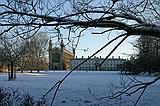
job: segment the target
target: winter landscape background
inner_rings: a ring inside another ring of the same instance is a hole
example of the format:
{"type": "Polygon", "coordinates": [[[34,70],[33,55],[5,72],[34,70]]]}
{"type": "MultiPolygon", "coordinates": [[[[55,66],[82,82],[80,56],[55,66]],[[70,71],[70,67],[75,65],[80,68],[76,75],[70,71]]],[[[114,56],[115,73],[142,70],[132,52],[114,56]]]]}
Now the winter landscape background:
{"type": "MultiPolygon", "coordinates": [[[[101,98],[111,94],[110,93],[109,87],[111,87],[111,83],[113,83],[117,85],[120,84],[120,79],[122,79],[126,81],[126,82],[130,82],[129,81],[128,77],[120,75],[118,71],[87,71],[89,72],[83,71],[75,71],[63,82],[57,94],[57,96],[54,103],[54,106],[133,106],[140,92],[137,93],[132,96],[128,97],[125,96],[120,99],[111,99],[113,100],[107,99],[100,100],[97,98],[101,98]],[[94,94],[94,96],[92,95],[90,94],[94,94]]],[[[2,86],[6,88],[18,89],[20,93],[28,93],[36,99],[40,99],[57,81],[62,79],[68,72],[69,71],[50,71],[46,72],[44,71],[40,71],[40,73],[18,73],[17,75],[17,79],[13,81],[8,81],[8,77],[7,73],[0,73],[0,86],[2,86]]],[[[140,100],[137,106],[159,106],[160,94],[160,81],[159,81],[149,87],[144,94],[140,100]]],[[[156,77],[150,76],[140,75],[136,77],[138,80],[145,81],[150,81],[156,77]]],[[[50,103],[53,95],[53,91],[51,91],[47,96],[47,102],[50,103]]],[[[114,91],[119,90],[113,88],[112,90],[114,91]]]]}

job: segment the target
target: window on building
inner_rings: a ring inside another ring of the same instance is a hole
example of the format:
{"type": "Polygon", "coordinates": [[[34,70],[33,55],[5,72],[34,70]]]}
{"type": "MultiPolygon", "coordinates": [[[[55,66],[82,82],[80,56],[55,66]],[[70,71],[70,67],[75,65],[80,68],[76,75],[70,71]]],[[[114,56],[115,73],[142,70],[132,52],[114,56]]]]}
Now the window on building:
{"type": "Polygon", "coordinates": [[[60,54],[56,53],[53,54],[53,60],[52,58],[53,63],[60,63],[60,54]]]}

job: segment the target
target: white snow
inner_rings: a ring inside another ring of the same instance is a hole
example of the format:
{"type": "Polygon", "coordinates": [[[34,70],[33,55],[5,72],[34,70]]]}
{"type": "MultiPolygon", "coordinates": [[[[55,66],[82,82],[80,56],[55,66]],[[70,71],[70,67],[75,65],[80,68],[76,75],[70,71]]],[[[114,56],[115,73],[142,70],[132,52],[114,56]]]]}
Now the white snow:
{"type": "MultiPolygon", "coordinates": [[[[122,99],[111,99],[113,100],[107,99],[100,100],[96,98],[99,98],[104,97],[110,94],[111,93],[108,86],[110,85],[111,88],[111,83],[116,83],[118,86],[120,83],[120,79],[124,78],[123,79],[124,81],[129,82],[129,79],[125,76],[121,77],[118,71],[87,71],[89,72],[83,71],[75,71],[63,82],[57,94],[56,98],[54,102],[54,106],[133,106],[140,92],[136,93],[136,94],[129,97],[123,96],[122,99]],[[92,94],[94,94],[94,96],[90,95],[89,88],[92,94]]],[[[0,73],[0,86],[7,88],[19,89],[20,93],[27,93],[27,91],[30,95],[35,97],[35,99],[40,99],[55,83],[63,78],[68,72],[66,71],[51,71],[47,72],[43,71],[40,71],[40,73],[17,73],[16,78],[17,76],[17,79],[13,81],[8,81],[8,77],[7,73],[0,73]]],[[[156,83],[147,88],[147,89],[142,97],[139,102],[137,106],[159,106],[160,94],[160,81],[157,81],[156,83]]],[[[156,77],[151,76],[147,76],[141,75],[136,78],[142,81],[150,81],[154,79],[156,77]]],[[[50,104],[54,91],[52,90],[47,96],[47,100],[50,104]]],[[[112,88],[113,91],[118,90],[112,88]]]]}

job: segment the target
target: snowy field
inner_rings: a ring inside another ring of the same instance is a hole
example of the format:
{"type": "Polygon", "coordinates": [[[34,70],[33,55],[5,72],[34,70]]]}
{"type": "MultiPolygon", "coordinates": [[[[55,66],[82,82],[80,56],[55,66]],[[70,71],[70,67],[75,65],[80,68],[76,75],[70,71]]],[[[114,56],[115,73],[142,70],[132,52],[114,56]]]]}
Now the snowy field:
{"type": "MultiPolygon", "coordinates": [[[[99,72],[91,71],[85,72],[75,71],[67,78],[61,86],[59,90],[56,98],[54,104],[54,106],[133,106],[137,97],[140,92],[139,92],[132,96],[128,97],[122,97],[122,99],[112,99],[114,100],[107,99],[99,100],[98,98],[104,97],[110,94],[109,85],[110,87],[112,82],[113,83],[119,84],[120,82],[120,78],[122,78],[117,71],[103,71],[99,72]],[[92,93],[89,92],[89,88],[91,92],[92,93]],[[90,94],[94,94],[94,96],[90,94]]],[[[68,72],[66,71],[55,71],[44,72],[40,71],[40,73],[17,73],[17,79],[14,81],[8,81],[8,78],[7,73],[0,73],[0,86],[2,86],[6,88],[11,88],[16,89],[18,88],[21,93],[25,92],[30,94],[30,95],[35,97],[35,99],[40,99],[57,81],[62,79],[68,72]]],[[[144,94],[140,100],[137,106],[160,106],[159,104],[160,96],[160,81],[159,81],[149,87],[144,94]]],[[[144,81],[149,81],[153,79],[155,78],[151,76],[144,76],[142,75],[137,77],[139,80],[144,81]]],[[[53,91],[47,95],[47,101],[50,102],[53,95],[53,91]]],[[[126,82],[130,80],[128,78],[124,76],[123,78],[126,82]]],[[[116,89],[112,89],[113,91],[116,89]]]]}

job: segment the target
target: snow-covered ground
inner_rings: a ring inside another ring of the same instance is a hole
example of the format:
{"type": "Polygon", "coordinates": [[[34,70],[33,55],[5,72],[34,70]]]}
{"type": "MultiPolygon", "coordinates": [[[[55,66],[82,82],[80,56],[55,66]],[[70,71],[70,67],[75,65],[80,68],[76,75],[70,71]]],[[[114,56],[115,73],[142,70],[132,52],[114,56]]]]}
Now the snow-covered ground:
{"type": "MultiPolygon", "coordinates": [[[[104,97],[110,94],[109,85],[111,88],[111,83],[116,83],[117,85],[121,82],[120,79],[122,79],[118,71],[87,71],[89,72],[83,71],[84,72],[79,71],[75,71],[63,82],[57,94],[54,104],[54,106],[133,106],[137,97],[140,92],[139,92],[132,96],[128,97],[122,97],[122,99],[112,99],[114,100],[106,99],[100,100],[96,98],[99,98],[104,97]],[[93,97],[91,93],[95,95],[93,97]],[[91,94],[89,91],[90,88],[91,94]]],[[[40,99],[57,81],[62,79],[68,72],[66,71],[51,71],[47,72],[43,71],[44,72],[40,71],[40,73],[17,73],[17,79],[14,81],[8,81],[8,78],[7,73],[0,73],[0,86],[2,86],[6,88],[11,88],[16,89],[18,88],[21,93],[25,93],[24,92],[28,93],[33,96],[37,99],[40,99]]],[[[140,100],[137,106],[159,106],[160,94],[160,81],[159,81],[149,87],[144,94],[140,100]]],[[[151,76],[144,76],[142,75],[137,77],[140,80],[145,81],[149,81],[155,78],[151,76]]],[[[47,96],[47,101],[50,102],[54,91],[51,91],[47,96]]],[[[129,80],[125,75],[123,78],[124,81],[129,82],[129,80]]],[[[112,89],[113,91],[116,89],[112,89]]]]}

